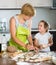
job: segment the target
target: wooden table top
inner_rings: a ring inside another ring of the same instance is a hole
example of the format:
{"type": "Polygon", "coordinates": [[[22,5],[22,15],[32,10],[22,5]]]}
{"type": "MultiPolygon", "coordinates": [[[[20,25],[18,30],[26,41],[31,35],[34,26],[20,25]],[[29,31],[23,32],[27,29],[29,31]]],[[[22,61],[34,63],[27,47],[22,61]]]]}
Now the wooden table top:
{"type": "Polygon", "coordinates": [[[16,65],[16,62],[15,61],[10,59],[11,58],[2,58],[0,55],[0,65],[16,65]]]}
{"type": "MultiPolygon", "coordinates": [[[[9,58],[2,58],[1,53],[0,54],[0,65],[17,65],[16,61],[12,60],[9,58]]],[[[28,61],[26,65],[55,65],[53,63],[47,62],[41,62],[40,64],[36,63],[28,63],[28,61]]],[[[20,65],[24,65],[22,61],[22,64],[17,64],[20,65]]]]}
{"type": "MultiPolygon", "coordinates": [[[[17,64],[16,64],[16,62],[8,58],[4,58],[0,57],[0,65],[13,65],[17,65],[17,64]]],[[[39,63],[28,63],[27,61],[26,65],[54,65],[53,63],[42,62],[38,64],[39,63]]],[[[26,64],[23,64],[23,62],[20,64],[18,64],[18,65],[25,65],[26,64]]]]}

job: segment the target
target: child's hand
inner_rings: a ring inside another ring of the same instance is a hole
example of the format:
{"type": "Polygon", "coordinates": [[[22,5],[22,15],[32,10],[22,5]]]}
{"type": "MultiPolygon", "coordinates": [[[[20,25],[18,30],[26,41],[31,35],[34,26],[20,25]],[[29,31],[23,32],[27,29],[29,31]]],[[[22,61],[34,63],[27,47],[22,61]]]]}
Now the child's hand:
{"type": "Polygon", "coordinates": [[[49,46],[46,44],[42,46],[44,47],[42,48],[47,48],[49,46]]]}
{"type": "Polygon", "coordinates": [[[48,45],[47,44],[43,45],[44,44],[40,45],[40,49],[44,49],[48,47],[48,45]]]}

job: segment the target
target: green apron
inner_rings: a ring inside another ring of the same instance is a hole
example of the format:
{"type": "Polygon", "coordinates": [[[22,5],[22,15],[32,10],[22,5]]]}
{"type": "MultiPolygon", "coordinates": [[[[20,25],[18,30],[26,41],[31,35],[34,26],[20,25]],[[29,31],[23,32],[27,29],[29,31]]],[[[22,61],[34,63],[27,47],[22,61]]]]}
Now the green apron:
{"type": "MultiPolygon", "coordinates": [[[[24,43],[27,44],[29,43],[27,39],[27,37],[30,33],[28,29],[29,28],[22,27],[24,26],[19,25],[17,29],[16,30],[16,37],[24,43]]],[[[18,50],[27,51],[29,51],[27,49],[16,43],[11,39],[10,38],[9,45],[11,46],[15,46],[18,50]]]]}
{"type": "MultiPolygon", "coordinates": [[[[28,29],[29,28],[22,27],[24,26],[19,25],[17,29],[16,30],[16,37],[24,43],[27,44],[29,43],[27,39],[27,37],[30,33],[28,29]]],[[[29,51],[27,49],[16,43],[11,39],[10,38],[9,45],[11,46],[15,46],[18,50],[27,51],[29,51]]]]}

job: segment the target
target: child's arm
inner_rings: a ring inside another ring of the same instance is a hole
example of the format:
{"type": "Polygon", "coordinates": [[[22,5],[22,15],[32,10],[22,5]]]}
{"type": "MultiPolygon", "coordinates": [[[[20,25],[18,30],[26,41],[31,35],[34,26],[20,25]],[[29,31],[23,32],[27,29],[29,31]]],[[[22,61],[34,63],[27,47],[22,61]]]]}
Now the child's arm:
{"type": "Polygon", "coordinates": [[[48,40],[48,44],[44,45],[42,45],[42,47],[43,49],[48,47],[52,46],[53,42],[52,38],[51,36],[48,40]]]}
{"type": "Polygon", "coordinates": [[[49,42],[48,41],[48,46],[52,46],[53,44],[53,40],[51,36],[48,40],[49,42]]]}

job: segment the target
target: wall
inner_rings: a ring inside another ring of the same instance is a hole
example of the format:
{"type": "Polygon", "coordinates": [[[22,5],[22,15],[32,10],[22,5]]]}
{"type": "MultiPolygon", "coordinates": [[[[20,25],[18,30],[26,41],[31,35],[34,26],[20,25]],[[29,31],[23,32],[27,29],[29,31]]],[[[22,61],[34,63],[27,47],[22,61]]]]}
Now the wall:
{"type": "MultiPolygon", "coordinates": [[[[36,8],[36,15],[37,16],[33,17],[33,21],[32,28],[37,28],[37,24],[38,24],[40,20],[44,19],[46,21],[50,23],[51,27],[51,28],[55,29],[56,27],[56,10],[51,10],[48,8],[36,8]]],[[[1,19],[6,18],[7,20],[7,25],[8,23],[7,28],[8,29],[9,29],[9,25],[8,27],[9,23],[10,17],[16,14],[20,13],[20,10],[0,10],[0,22],[1,20],[1,19]]]]}
{"type": "Polygon", "coordinates": [[[47,21],[50,25],[51,28],[54,29],[56,28],[56,10],[52,10],[48,8],[37,8],[36,11],[36,15],[33,20],[33,24],[32,28],[36,28],[38,23],[39,23],[39,21],[43,19],[43,20],[47,21]]]}
{"type": "Polygon", "coordinates": [[[7,29],[9,29],[9,21],[11,17],[21,12],[19,11],[21,10],[0,10],[0,21],[2,21],[5,17],[7,24],[7,29]]]}

